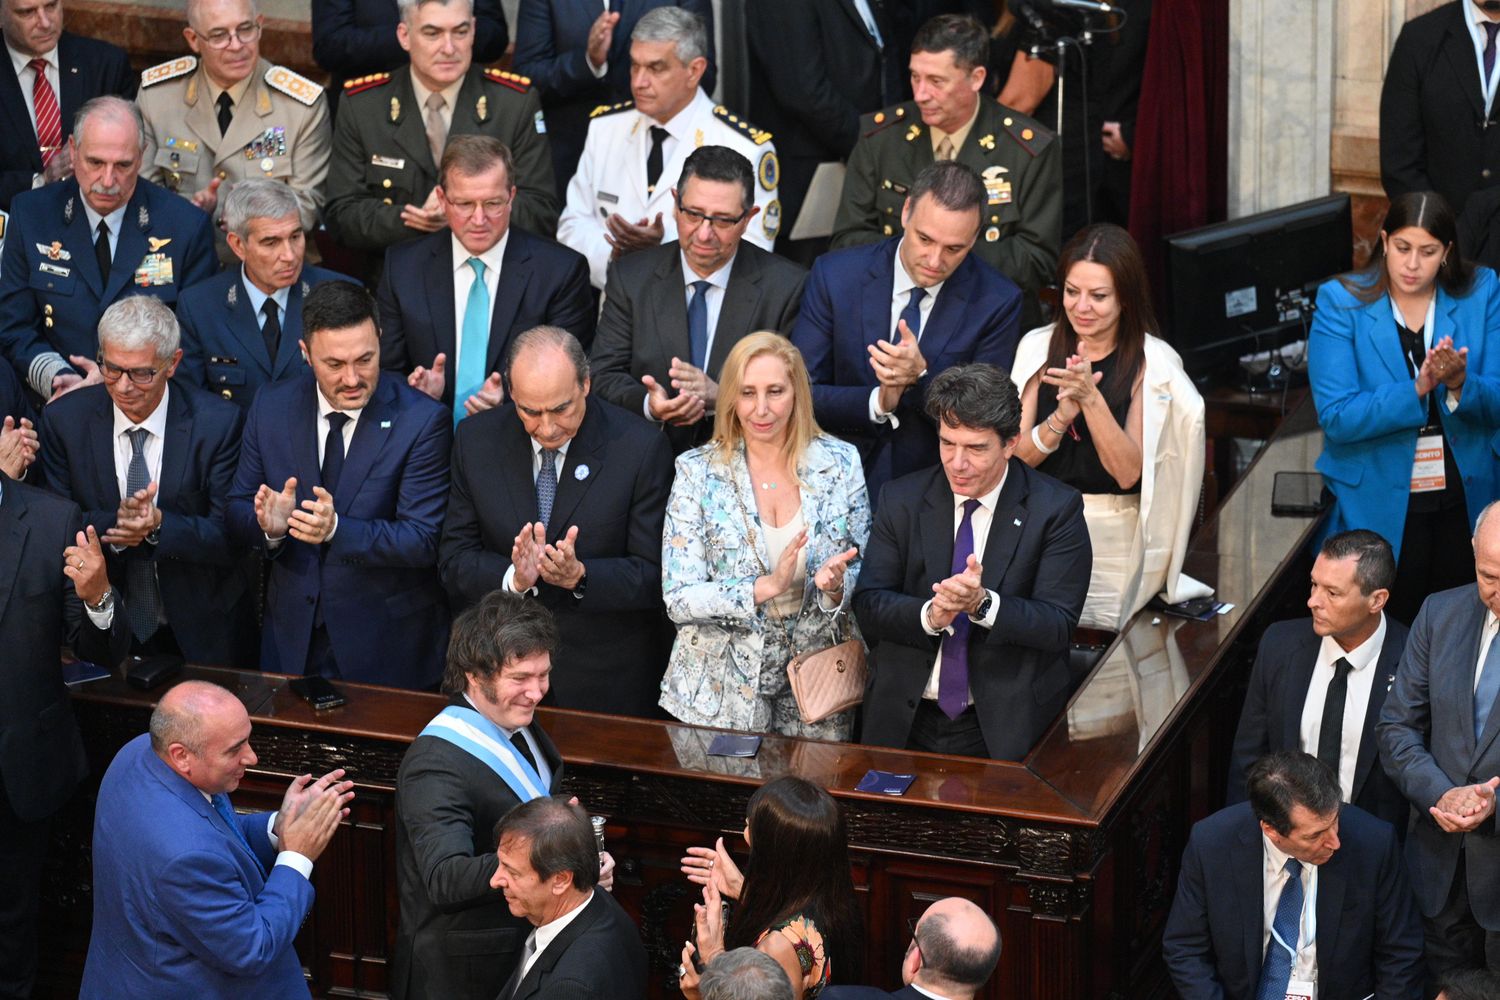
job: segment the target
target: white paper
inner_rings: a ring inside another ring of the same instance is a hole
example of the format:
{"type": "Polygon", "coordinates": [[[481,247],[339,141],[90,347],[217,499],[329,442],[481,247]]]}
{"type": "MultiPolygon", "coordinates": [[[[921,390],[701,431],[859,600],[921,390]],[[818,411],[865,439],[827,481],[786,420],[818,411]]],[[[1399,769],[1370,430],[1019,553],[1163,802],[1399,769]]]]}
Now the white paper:
{"type": "Polygon", "coordinates": [[[843,163],[835,161],[818,164],[804,201],[789,238],[793,240],[828,237],[832,235],[835,216],[841,198],[846,169],[843,163]]]}

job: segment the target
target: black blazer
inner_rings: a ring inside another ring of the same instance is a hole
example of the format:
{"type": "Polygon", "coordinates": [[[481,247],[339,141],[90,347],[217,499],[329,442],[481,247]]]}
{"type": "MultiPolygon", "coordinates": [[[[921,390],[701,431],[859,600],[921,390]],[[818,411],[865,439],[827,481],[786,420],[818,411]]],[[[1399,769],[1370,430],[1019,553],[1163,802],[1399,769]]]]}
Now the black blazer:
{"type": "MultiPolygon", "coordinates": [[[[381,324],[381,364],[384,369],[406,375],[419,366],[430,367],[438,353],[446,353],[448,374],[442,402],[453,407],[456,349],[462,317],[455,315],[452,234],[447,228],[422,238],[394,246],[385,255],[385,271],[377,293],[381,324]]],[[[575,251],[511,226],[492,308],[486,373],[501,371],[511,341],[523,331],[542,324],[562,327],[572,333],[587,350],[594,334],[594,313],[586,259],[575,251]]]]}
{"type": "MultiPolygon", "coordinates": [[[[520,803],[516,795],[484,763],[445,740],[420,735],[410,746],[399,768],[395,794],[396,818],[395,842],[399,908],[399,921],[390,984],[393,1000],[493,1000],[513,969],[530,929],[525,920],[512,915],[501,891],[488,886],[498,866],[494,829],[500,818],[520,803]]],[[[553,774],[551,791],[559,790],[563,769],[562,756],[535,720],[529,728],[553,774]]],[[[449,703],[469,707],[462,695],[453,695],[449,703]]]]}
{"type": "Polygon", "coordinates": [[[1411,191],[1434,190],[1446,197],[1455,212],[1462,212],[1470,193],[1500,183],[1500,128],[1488,127],[1500,123],[1500,101],[1486,118],[1474,45],[1465,22],[1467,0],[1455,0],[1405,23],[1393,47],[1381,93],[1379,129],[1381,176],[1387,195],[1392,198],[1411,191]]]}
{"type": "MultiPolygon", "coordinates": [[[[64,141],[71,135],[74,117],[81,106],[95,96],[113,95],[129,99],[135,98],[139,76],[130,69],[125,51],[116,45],[63,31],[58,44],[60,129],[64,141]]],[[[0,71],[0,128],[11,141],[0,145],[0,208],[9,210],[12,197],[19,192],[31,189],[33,176],[44,169],[40,150],[18,77],[13,71],[0,71]]],[[[2,70],[12,69],[8,59],[2,70]]]]}
{"type": "MultiPolygon", "coordinates": [[[[1062,709],[1072,689],[1068,661],[1069,645],[1086,593],[1093,558],[1079,493],[1013,457],[992,518],[983,557],[982,584],[1001,598],[994,629],[974,626],[969,639],[969,677],[979,724],[992,759],[1021,759],[1062,709]]],[[[920,621],[920,608],[932,596],[931,585],[951,575],[954,497],[941,466],[892,481],[883,491],[853,598],[854,613],[870,649],[870,677],[865,697],[862,742],[881,746],[906,747],[916,709],[939,650],[939,638],[927,634],[920,621]]]]}
{"type": "MultiPolygon", "coordinates": [[[[1382,1000],[1420,1000],[1424,970],[1422,925],[1392,828],[1355,807],[1346,805],[1341,809],[1339,829],[1340,847],[1319,869],[1316,902],[1318,997],[1322,1000],[1364,1000],[1372,994],[1382,1000]]],[[[1264,906],[1262,832],[1247,802],[1222,809],[1194,826],[1183,859],[1174,901],[1163,934],[1163,951],[1174,985],[1182,1000],[1254,1000],[1263,960],[1264,906]]]]}
{"type": "Polygon", "coordinates": [[[875,987],[863,986],[831,986],[819,994],[820,1000],[883,1000],[888,997],[897,1000],[924,1000],[924,996],[909,985],[895,991],[886,991],[875,987]]]}
{"type": "MultiPolygon", "coordinates": [[[[550,702],[565,708],[653,716],[666,655],[660,561],[664,513],[673,473],[672,457],[665,439],[646,422],[593,395],[560,471],[547,537],[554,542],[577,524],[576,554],[587,571],[584,596],[539,582],[539,596],[557,618],[562,644],[553,657],[550,702]]],[[[523,525],[538,519],[530,441],[512,405],[468,417],[459,424],[453,453],[451,493],[439,548],[439,571],[456,613],[501,585],[511,562],[512,541],[523,525]]]]}
{"type": "MultiPolygon", "coordinates": [[[[1313,631],[1311,618],[1275,623],[1266,630],[1259,645],[1234,742],[1226,801],[1231,804],[1247,799],[1245,773],[1257,758],[1271,752],[1301,749],[1299,733],[1304,706],[1321,640],[1313,631]]],[[[1395,676],[1398,663],[1409,633],[1406,626],[1386,615],[1386,636],[1377,662],[1372,665],[1376,675],[1367,706],[1357,758],[1351,802],[1394,826],[1400,839],[1404,837],[1409,817],[1409,803],[1378,763],[1378,746],[1373,731],[1395,676]]]]}
{"type": "Polygon", "coordinates": [[[0,673],[0,781],[11,812],[22,821],[35,822],[50,816],[62,806],[89,769],[60,669],[60,645],[70,645],[79,657],[111,669],[124,657],[130,642],[124,612],[117,598],[111,632],[96,629],[87,617],[70,580],[62,573],[62,554],[85,524],[76,504],[0,474],[0,650],[4,650],[5,668],[0,673]]]}
{"type": "MultiPolygon", "coordinates": [[[[643,416],[647,392],[640,379],[647,373],[671,392],[669,372],[672,358],[690,359],[690,349],[683,268],[679,242],[674,241],[660,247],[627,255],[609,265],[604,304],[590,357],[593,392],[634,414],[643,416]]],[[[727,354],[740,339],[753,332],[772,329],[788,336],[800,306],[806,269],[742,240],[734,259],[706,366],[707,375],[717,381],[727,354]]],[[[662,426],[676,454],[705,441],[713,431],[712,411],[693,427],[662,426]]]]}
{"type": "Polygon", "coordinates": [[[596,888],[584,908],[537,957],[512,994],[513,1000],[644,1000],[646,983],[646,955],[639,931],[610,893],[596,888]]]}
{"type": "MultiPolygon", "coordinates": [[[[230,543],[225,526],[225,512],[240,449],[242,418],[239,407],[208,392],[173,379],[167,401],[167,423],[157,504],[164,514],[156,547],[144,543],[117,553],[104,546],[112,583],[123,597],[128,591],[126,563],[143,558],[155,563],[164,611],[183,653],[190,662],[252,669],[256,667],[253,591],[245,571],[244,550],[230,543]]],[[[85,520],[102,535],[114,525],[121,497],[115,470],[112,402],[104,385],[76,389],[47,407],[48,419],[41,429],[41,457],[50,489],[81,505],[85,520]]]]}

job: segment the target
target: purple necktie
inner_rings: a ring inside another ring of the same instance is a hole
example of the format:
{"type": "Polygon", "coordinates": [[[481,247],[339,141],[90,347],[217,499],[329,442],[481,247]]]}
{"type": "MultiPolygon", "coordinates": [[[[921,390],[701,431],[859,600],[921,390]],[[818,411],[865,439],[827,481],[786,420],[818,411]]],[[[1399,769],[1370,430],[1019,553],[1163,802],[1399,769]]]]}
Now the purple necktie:
{"type": "MultiPolygon", "coordinates": [[[[952,634],[943,640],[942,645],[938,701],[939,706],[950,719],[955,719],[965,710],[968,699],[968,642],[971,625],[968,615],[960,614],[951,622],[952,634]]],[[[974,553],[973,512],[981,505],[978,499],[967,499],[964,504],[964,513],[955,538],[951,567],[952,574],[957,575],[965,571],[969,556],[974,553]]]]}
{"type": "Polygon", "coordinates": [[[1500,31],[1500,23],[1486,21],[1482,25],[1487,34],[1486,43],[1483,53],[1484,78],[1482,82],[1482,87],[1487,87],[1491,78],[1496,58],[1496,39],[1497,31],[1500,31]]]}

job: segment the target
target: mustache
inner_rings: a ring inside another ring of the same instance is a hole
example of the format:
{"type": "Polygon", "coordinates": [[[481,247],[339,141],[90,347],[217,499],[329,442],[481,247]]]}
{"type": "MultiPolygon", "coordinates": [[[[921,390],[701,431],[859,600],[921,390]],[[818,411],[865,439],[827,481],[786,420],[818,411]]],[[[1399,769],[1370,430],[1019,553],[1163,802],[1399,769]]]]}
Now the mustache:
{"type": "MultiPolygon", "coordinates": [[[[106,196],[117,196],[122,193],[122,185],[117,184],[108,186],[100,184],[93,184],[89,189],[90,193],[106,196]]],[[[1500,5],[1500,0],[1493,0],[1493,1],[1500,5]]]]}

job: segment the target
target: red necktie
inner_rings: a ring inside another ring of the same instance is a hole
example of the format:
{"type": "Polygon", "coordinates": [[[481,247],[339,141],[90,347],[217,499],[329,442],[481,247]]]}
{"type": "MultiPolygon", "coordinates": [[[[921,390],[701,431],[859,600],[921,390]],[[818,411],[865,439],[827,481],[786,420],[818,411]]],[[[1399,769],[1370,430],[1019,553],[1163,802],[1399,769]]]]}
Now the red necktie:
{"type": "Polygon", "coordinates": [[[37,57],[28,63],[35,73],[33,96],[37,138],[45,168],[60,151],[61,146],[60,111],[54,91],[46,76],[46,60],[37,57]]]}

